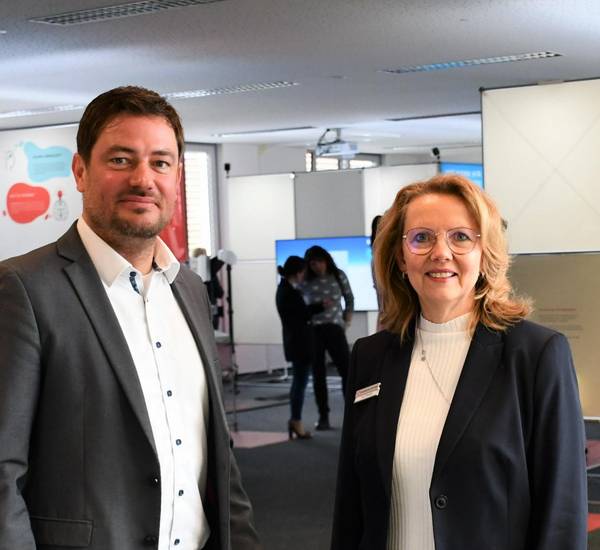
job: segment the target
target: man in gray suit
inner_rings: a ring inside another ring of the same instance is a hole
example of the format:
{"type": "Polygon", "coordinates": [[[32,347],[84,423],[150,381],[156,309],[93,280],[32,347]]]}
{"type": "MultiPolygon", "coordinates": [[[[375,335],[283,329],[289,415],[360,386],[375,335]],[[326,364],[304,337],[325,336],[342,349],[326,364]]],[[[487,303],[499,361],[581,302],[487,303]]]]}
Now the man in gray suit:
{"type": "Polygon", "coordinates": [[[72,172],[83,195],[83,215],[57,242],[0,264],[0,550],[66,549],[129,550],[144,546],[164,550],[254,550],[260,548],[252,522],[252,514],[233,455],[220,393],[219,371],[207,298],[202,281],[179,263],[157,235],[171,218],[182,173],[183,133],[176,110],[157,94],[144,88],[124,87],[101,94],[86,108],[79,127],[72,172]]]}

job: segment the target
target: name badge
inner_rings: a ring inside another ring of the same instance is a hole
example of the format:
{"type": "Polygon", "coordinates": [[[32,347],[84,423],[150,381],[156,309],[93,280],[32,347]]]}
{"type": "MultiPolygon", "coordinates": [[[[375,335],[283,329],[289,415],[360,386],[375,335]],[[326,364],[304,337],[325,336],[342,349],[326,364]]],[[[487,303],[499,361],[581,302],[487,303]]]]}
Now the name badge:
{"type": "Polygon", "coordinates": [[[354,403],[360,402],[370,398],[378,396],[380,392],[381,383],[376,383],[374,384],[363,388],[356,391],[354,403]]]}

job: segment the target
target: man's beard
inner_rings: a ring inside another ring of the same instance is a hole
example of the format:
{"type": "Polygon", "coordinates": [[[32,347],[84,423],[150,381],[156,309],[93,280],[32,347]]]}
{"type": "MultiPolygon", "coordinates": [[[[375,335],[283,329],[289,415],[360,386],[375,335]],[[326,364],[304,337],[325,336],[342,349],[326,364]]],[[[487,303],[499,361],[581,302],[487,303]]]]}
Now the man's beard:
{"type": "Polygon", "coordinates": [[[121,218],[116,213],[111,217],[110,226],[113,231],[125,237],[144,239],[150,239],[156,237],[163,229],[169,221],[161,217],[154,223],[141,225],[130,222],[121,218]]]}
{"type": "MultiPolygon", "coordinates": [[[[93,209],[89,209],[87,213],[90,219],[92,226],[103,233],[105,240],[116,241],[118,236],[129,238],[140,239],[146,240],[155,238],[163,229],[168,224],[169,220],[162,215],[156,222],[148,224],[133,223],[120,217],[117,212],[113,212],[108,224],[103,216],[98,216],[93,209]],[[113,237],[109,237],[112,233],[113,237]]],[[[135,213],[141,214],[144,212],[141,208],[140,211],[135,213]]]]}

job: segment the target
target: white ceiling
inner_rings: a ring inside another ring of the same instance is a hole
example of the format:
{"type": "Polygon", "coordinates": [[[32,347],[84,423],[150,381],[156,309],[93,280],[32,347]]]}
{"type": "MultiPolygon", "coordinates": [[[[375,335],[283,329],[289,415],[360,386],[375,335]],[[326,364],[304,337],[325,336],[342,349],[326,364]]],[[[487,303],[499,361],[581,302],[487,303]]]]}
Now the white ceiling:
{"type": "MultiPolygon", "coordinates": [[[[0,71],[0,112],[86,103],[101,92],[118,85],[139,84],[166,93],[286,80],[299,83],[294,87],[172,101],[183,117],[188,142],[274,143],[312,146],[327,127],[342,127],[344,139],[358,141],[361,152],[379,152],[475,145],[481,142],[479,115],[426,118],[417,117],[479,112],[479,89],[529,84],[544,81],[600,77],[600,2],[594,0],[231,0],[179,8],[147,15],[65,27],[28,22],[30,18],[117,4],[120,0],[1,0],[0,11],[0,71]],[[380,71],[387,68],[542,51],[560,52],[562,57],[393,76],[380,71]],[[222,137],[218,134],[307,126],[315,129],[222,137]],[[416,120],[389,122],[395,118],[416,120]]],[[[0,130],[78,121],[81,110],[16,118],[0,118],[0,130]]]]}

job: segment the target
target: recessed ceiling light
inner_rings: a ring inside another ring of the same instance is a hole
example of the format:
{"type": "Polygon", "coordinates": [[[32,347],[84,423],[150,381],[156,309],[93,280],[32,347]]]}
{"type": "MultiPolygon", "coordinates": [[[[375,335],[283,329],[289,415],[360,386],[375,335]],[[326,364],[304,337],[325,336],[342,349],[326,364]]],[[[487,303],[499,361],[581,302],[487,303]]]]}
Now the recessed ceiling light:
{"type": "Polygon", "coordinates": [[[53,15],[33,18],[29,19],[29,22],[66,26],[97,22],[115,19],[148,14],[160,12],[171,9],[213,3],[225,0],[140,0],[142,1],[130,2],[110,6],[71,11],[53,15]]]}
{"type": "Polygon", "coordinates": [[[383,69],[382,72],[393,74],[399,74],[421,72],[427,72],[460,68],[491,64],[524,61],[543,59],[547,58],[558,57],[563,54],[552,52],[536,52],[534,53],[528,53],[467,60],[454,61],[437,63],[422,65],[415,65],[405,66],[395,69],[383,69]]]}
{"type": "Polygon", "coordinates": [[[186,99],[238,93],[260,91],[272,89],[290,87],[300,85],[296,82],[278,81],[273,82],[249,84],[209,89],[205,89],[177,92],[170,92],[162,95],[168,99],[186,99]]]}
{"type": "Polygon", "coordinates": [[[248,135],[258,134],[273,133],[286,132],[308,130],[317,129],[312,126],[304,126],[302,127],[293,127],[272,129],[268,129],[247,131],[231,132],[227,133],[213,134],[214,137],[228,137],[248,135]]]}
{"type": "Polygon", "coordinates": [[[82,110],[86,107],[85,106],[77,105],[64,105],[60,106],[56,106],[32,109],[27,109],[11,111],[0,112],[0,119],[7,118],[14,118],[49,114],[63,112],[82,110]]]}
{"type": "Polygon", "coordinates": [[[8,33],[8,31],[6,30],[0,30],[0,35],[4,35],[8,33]]]}
{"type": "MultiPolygon", "coordinates": [[[[178,92],[171,92],[162,95],[167,99],[185,99],[220,95],[238,93],[259,91],[278,88],[282,88],[299,85],[295,82],[279,81],[275,82],[251,84],[203,90],[197,90],[178,92]]],[[[83,110],[86,106],[76,105],[62,105],[32,109],[28,109],[0,112],[0,118],[14,118],[49,114],[68,111],[83,110]]]]}

